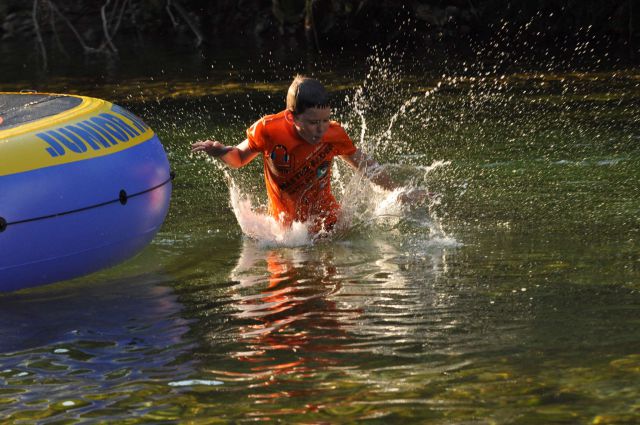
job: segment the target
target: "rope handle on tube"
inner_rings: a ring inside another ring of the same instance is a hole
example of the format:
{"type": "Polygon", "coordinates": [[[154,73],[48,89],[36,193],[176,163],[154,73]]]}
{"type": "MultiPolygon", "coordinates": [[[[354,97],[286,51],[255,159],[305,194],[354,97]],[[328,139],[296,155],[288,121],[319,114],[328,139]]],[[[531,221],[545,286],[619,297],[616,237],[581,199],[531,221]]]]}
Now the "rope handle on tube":
{"type": "Polygon", "coordinates": [[[116,203],[120,203],[122,206],[126,205],[129,199],[148,193],[165,185],[175,179],[175,172],[171,171],[168,179],[163,182],[153,187],[133,194],[128,194],[124,189],[120,190],[117,199],[111,200],[85,207],[54,214],[27,219],[12,222],[8,222],[2,217],[0,217],[0,233],[6,231],[9,226],[20,224],[48,219],[85,211],[116,203]]]}

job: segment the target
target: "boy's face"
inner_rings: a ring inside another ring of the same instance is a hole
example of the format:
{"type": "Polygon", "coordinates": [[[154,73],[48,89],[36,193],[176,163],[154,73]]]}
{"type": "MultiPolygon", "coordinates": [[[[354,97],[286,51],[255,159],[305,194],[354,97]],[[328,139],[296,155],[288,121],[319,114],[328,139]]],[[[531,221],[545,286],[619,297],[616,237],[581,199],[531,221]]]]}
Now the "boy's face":
{"type": "Polygon", "coordinates": [[[315,144],[319,142],[329,128],[331,108],[327,107],[323,108],[312,107],[297,115],[293,115],[294,125],[299,135],[306,141],[311,144],[315,144]]]}

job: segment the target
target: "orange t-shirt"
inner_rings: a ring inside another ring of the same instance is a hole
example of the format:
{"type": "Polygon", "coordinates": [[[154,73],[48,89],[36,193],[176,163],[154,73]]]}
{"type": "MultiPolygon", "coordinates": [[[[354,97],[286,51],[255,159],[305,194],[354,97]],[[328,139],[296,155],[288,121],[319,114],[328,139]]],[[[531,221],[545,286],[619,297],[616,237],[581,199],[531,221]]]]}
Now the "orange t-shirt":
{"type": "Polygon", "coordinates": [[[276,114],[266,116],[254,123],[246,132],[251,150],[263,152],[264,173],[269,202],[269,207],[271,215],[289,226],[293,220],[304,222],[308,220],[314,220],[315,225],[313,230],[318,231],[323,227],[329,228],[336,222],[339,206],[331,191],[331,178],[332,158],[338,155],[351,155],[357,151],[354,144],[342,127],[336,122],[331,122],[328,130],[318,143],[312,144],[301,138],[295,129],[293,122],[285,117],[285,111],[276,114]]]}

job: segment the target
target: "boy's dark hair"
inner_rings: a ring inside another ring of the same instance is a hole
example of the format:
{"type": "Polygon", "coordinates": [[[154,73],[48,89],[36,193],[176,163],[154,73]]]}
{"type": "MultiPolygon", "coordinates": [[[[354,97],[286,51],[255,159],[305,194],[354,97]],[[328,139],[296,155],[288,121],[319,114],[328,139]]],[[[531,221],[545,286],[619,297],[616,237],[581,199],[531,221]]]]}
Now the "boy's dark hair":
{"type": "Polygon", "coordinates": [[[295,115],[303,113],[308,109],[313,107],[324,108],[329,107],[329,95],[325,88],[318,80],[301,75],[297,75],[289,87],[286,100],[286,108],[295,115]]]}

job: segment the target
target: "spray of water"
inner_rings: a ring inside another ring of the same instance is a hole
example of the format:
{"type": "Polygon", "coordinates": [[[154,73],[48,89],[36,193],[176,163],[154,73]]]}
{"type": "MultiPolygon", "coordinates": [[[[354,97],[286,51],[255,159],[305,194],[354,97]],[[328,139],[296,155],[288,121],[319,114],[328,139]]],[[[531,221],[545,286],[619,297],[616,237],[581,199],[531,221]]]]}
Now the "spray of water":
{"type": "Polygon", "coordinates": [[[250,196],[244,194],[234,182],[230,180],[229,188],[230,192],[230,201],[233,211],[244,234],[257,241],[260,246],[266,247],[289,246],[298,246],[311,244],[313,240],[308,230],[308,224],[302,222],[294,221],[290,227],[285,226],[261,208],[254,208],[250,196]]]}
{"type": "Polygon", "coordinates": [[[425,243],[439,241],[446,245],[455,244],[455,240],[447,235],[433,207],[439,204],[440,198],[432,193],[427,197],[419,195],[428,193],[428,178],[432,171],[448,167],[450,162],[438,160],[427,165],[406,161],[414,156],[413,147],[404,138],[403,122],[408,120],[419,121],[428,121],[430,116],[426,112],[429,101],[440,91],[441,83],[418,90],[405,82],[406,78],[395,64],[393,58],[387,58],[381,53],[370,57],[370,69],[363,82],[337,111],[336,117],[354,137],[357,146],[369,155],[377,159],[382,165],[373,169],[355,171],[339,160],[334,162],[332,187],[334,193],[342,205],[340,218],[331,235],[310,236],[307,223],[294,222],[291,227],[285,227],[267,213],[265,207],[260,204],[252,190],[248,189],[224,167],[220,167],[229,185],[231,207],[244,234],[265,246],[295,246],[311,244],[328,238],[347,238],[355,234],[370,234],[380,230],[397,235],[414,238],[421,237],[425,243]],[[380,172],[399,178],[393,181],[398,187],[390,192],[370,182],[370,177],[380,172]]]}
{"type": "Polygon", "coordinates": [[[431,173],[448,167],[451,163],[441,160],[432,160],[430,164],[424,166],[424,154],[416,155],[416,149],[421,150],[415,141],[408,138],[409,128],[405,128],[406,123],[424,125],[434,118],[430,115],[432,99],[436,97],[442,86],[441,81],[430,85],[416,84],[402,71],[401,58],[380,50],[369,58],[369,70],[364,80],[351,96],[345,98],[346,105],[338,119],[353,134],[358,133],[357,146],[383,165],[355,173],[339,163],[334,164],[334,193],[343,200],[343,216],[344,228],[369,232],[381,229],[400,234],[405,241],[409,238],[419,240],[424,244],[439,241],[449,246],[458,243],[446,233],[434,208],[442,201],[437,194],[430,193],[428,187],[431,173]],[[397,188],[392,191],[385,191],[370,182],[368,178],[378,173],[392,176],[397,188]],[[422,198],[420,194],[430,194],[422,198]]]}

